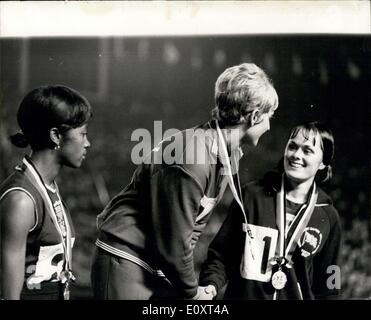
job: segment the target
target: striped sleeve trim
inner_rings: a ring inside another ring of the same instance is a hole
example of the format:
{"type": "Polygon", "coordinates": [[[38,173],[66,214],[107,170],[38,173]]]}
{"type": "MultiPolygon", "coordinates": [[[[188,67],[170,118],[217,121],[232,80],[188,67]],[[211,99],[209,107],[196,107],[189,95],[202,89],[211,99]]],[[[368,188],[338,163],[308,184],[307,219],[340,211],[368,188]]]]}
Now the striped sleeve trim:
{"type": "Polygon", "coordinates": [[[14,187],[7,190],[1,195],[0,200],[0,201],[8,194],[13,191],[20,191],[25,193],[30,197],[33,202],[35,211],[35,223],[33,227],[29,230],[29,232],[33,231],[37,226],[38,222],[38,216],[36,202],[34,198],[30,193],[30,192],[23,188],[19,187],[14,187]]]}
{"type": "Polygon", "coordinates": [[[105,243],[98,239],[97,239],[95,244],[100,248],[110,253],[119,257],[130,261],[140,266],[149,272],[153,275],[160,277],[166,278],[164,274],[161,270],[157,270],[151,267],[149,264],[137,257],[119,249],[113,247],[105,243]]]}

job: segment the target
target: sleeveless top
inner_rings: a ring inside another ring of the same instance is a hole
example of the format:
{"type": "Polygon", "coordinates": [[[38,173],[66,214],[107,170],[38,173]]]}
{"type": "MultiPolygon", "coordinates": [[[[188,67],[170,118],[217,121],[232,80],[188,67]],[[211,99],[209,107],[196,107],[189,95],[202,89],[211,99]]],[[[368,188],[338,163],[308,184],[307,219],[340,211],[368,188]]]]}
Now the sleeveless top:
{"type": "MultiPolygon", "coordinates": [[[[58,188],[56,183],[54,183],[55,189],[46,188],[57,218],[59,226],[56,226],[52,218],[48,213],[45,202],[39,191],[25,174],[27,168],[23,159],[23,164],[16,167],[14,172],[0,185],[0,202],[11,192],[18,191],[26,193],[34,203],[35,224],[30,230],[27,238],[25,264],[25,279],[22,294],[26,294],[30,291],[35,291],[39,292],[46,289],[50,283],[56,282],[60,281],[60,274],[64,268],[65,256],[62,238],[60,233],[57,228],[62,231],[64,241],[68,227],[71,234],[70,246],[73,246],[75,234],[70,215],[66,207],[59,194],[58,188]]],[[[29,159],[25,158],[28,163],[32,163],[29,159]]]]}

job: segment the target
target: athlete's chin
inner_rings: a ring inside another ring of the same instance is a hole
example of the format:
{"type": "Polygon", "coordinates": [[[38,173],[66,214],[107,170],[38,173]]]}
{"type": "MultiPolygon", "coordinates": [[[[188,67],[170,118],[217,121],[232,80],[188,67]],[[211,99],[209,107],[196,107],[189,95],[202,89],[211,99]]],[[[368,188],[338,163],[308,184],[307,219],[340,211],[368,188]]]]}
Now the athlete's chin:
{"type": "Polygon", "coordinates": [[[246,137],[246,138],[242,140],[242,144],[246,145],[250,147],[256,147],[258,145],[259,139],[260,138],[255,138],[255,139],[250,137],[246,137]]]}
{"type": "Polygon", "coordinates": [[[303,182],[307,180],[306,178],[299,174],[296,173],[298,172],[289,172],[292,170],[286,170],[285,173],[287,178],[292,181],[298,183],[299,183],[303,182]]]}
{"type": "Polygon", "coordinates": [[[257,145],[258,145],[261,138],[266,132],[266,131],[262,132],[261,134],[257,134],[256,136],[251,139],[251,144],[249,144],[253,147],[257,147],[257,145]]]}
{"type": "Polygon", "coordinates": [[[83,160],[81,159],[82,160],[78,160],[71,162],[69,162],[65,164],[66,166],[74,169],[80,168],[82,165],[83,160]]]}

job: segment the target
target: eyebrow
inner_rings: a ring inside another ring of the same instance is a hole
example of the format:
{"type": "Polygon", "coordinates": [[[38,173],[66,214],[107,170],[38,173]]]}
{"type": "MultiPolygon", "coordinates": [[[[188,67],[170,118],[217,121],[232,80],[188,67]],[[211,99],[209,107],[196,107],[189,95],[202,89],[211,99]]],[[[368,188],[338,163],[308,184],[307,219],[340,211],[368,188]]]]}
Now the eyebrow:
{"type": "Polygon", "coordinates": [[[309,149],[313,151],[313,146],[305,145],[301,146],[304,148],[302,149],[309,149]]]}
{"type": "Polygon", "coordinates": [[[313,150],[314,146],[315,148],[314,144],[309,141],[310,140],[306,140],[306,142],[302,144],[299,144],[293,140],[289,140],[288,144],[290,145],[291,144],[295,144],[293,145],[298,146],[304,148],[313,150]],[[312,144],[304,144],[307,142],[311,143],[312,144]]]}

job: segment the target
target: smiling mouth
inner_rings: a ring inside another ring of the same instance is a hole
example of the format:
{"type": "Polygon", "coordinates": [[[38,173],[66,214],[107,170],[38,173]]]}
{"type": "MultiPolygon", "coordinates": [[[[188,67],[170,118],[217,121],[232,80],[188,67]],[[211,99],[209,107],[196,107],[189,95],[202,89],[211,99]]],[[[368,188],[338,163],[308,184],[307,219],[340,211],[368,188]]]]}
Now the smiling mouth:
{"type": "Polygon", "coordinates": [[[289,160],[288,162],[291,167],[296,168],[301,168],[305,166],[301,163],[295,161],[291,161],[289,160]]]}

